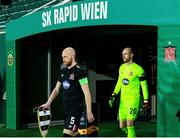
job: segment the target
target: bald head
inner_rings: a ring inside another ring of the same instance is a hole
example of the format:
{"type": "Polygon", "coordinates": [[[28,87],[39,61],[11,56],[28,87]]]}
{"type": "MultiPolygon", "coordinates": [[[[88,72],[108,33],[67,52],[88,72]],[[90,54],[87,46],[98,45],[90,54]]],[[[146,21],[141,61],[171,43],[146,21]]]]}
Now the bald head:
{"type": "Polygon", "coordinates": [[[68,47],[64,49],[62,53],[64,53],[74,58],[75,58],[75,49],[71,47],[68,47]]]}
{"type": "Polygon", "coordinates": [[[133,61],[133,56],[134,56],[132,48],[128,47],[124,48],[124,49],[122,53],[123,59],[123,61],[126,63],[132,63],[133,61]]]}
{"type": "Polygon", "coordinates": [[[130,52],[128,53],[133,53],[133,52],[132,48],[128,47],[126,47],[126,49],[125,47],[123,51],[130,52]]]}
{"type": "Polygon", "coordinates": [[[63,64],[66,66],[71,67],[75,65],[76,64],[75,57],[76,56],[75,49],[71,47],[69,47],[65,48],[62,52],[63,64]]]}

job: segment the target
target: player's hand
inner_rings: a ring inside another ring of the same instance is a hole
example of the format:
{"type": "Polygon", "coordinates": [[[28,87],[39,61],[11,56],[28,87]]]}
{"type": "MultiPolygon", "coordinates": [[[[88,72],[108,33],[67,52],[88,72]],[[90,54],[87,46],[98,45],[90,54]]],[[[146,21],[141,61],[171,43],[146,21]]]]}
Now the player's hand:
{"type": "Polygon", "coordinates": [[[140,110],[141,113],[145,115],[146,113],[147,115],[150,107],[148,100],[144,100],[144,103],[141,109],[140,110]]]}
{"type": "Polygon", "coordinates": [[[150,108],[148,100],[144,100],[144,105],[142,107],[147,109],[150,108]]]}
{"type": "Polygon", "coordinates": [[[112,108],[114,104],[116,94],[113,93],[110,97],[109,102],[109,106],[112,108]]]}
{"type": "Polygon", "coordinates": [[[87,113],[87,118],[89,123],[91,123],[95,120],[93,115],[92,112],[88,112],[90,113],[87,113]]]}
{"type": "Polygon", "coordinates": [[[50,105],[47,103],[43,104],[38,108],[41,108],[42,110],[49,109],[50,105]]]}

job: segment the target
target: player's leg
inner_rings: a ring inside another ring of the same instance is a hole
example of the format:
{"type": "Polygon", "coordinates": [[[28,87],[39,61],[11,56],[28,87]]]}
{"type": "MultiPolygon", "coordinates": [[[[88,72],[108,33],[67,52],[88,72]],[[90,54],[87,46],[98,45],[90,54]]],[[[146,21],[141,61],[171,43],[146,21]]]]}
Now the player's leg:
{"type": "Polygon", "coordinates": [[[67,115],[65,119],[65,126],[63,132],[63,136],[66,137],[77,136],[78,134],[78,128],[81,114],[80,116],[80,114],[76,114],[74,115],[67,115]]]}
{"type": "Polygon", "coordinates": [[[127,120],[127,125],[128,137],[136,137],[136,135],[134,127],[134,120],[127,120]]]}
{"type": "Polygon", "coordinates": [[[127,134],[127,111],[125,106],[122,99],[121,101],[120,99],[119,111],[119,115],[118,113],[119,117],[119,124],[121,129],[127,134]]]}
{"type": "Polygon", "coordinates": [[[128,133],[128,137],[134,137],[136,136],[134,126],[134,122],[138,115],[139,108],[140,102],[140,97],[134,97],[128,101],[127,102],[127,111],[128,109],[127,116],[127,125],[128,133]]]}
{"type": "Polygon", "coordinates": [[[122,120],[118,123],[120,123],[120,127],[122,130],[123,131],[127,134],[127,127],[126,120],[122,120]]]}

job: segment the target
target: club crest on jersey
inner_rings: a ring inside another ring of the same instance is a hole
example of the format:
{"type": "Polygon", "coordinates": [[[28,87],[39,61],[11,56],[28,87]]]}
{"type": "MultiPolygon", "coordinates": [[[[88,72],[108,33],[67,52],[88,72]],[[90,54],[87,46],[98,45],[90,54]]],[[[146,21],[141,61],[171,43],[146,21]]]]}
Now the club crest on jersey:
{"type": "Polygon", "coordinates": [[[72,74],[70,74],[69,80],[74,80],[75,75],[74,74],[73,72],[72,74]]]}
{"type": "Polygon", "coordinates": [[[133,72],[131,70],[129,73],[129,76],[133,76],[133,72]]]}
{"type": "Polygon", "coordinates": [[[125,77],[122,81],[124,85],[128,85],[129,84],[129,80],[126,78],[125,77]]]}
{"type": "Polygon", "coordinates": [[[174,62],[172,63],[176,64],[175,59],[176,61],[176,48],[173,46],[171,46],[171,42],[169,42],[169,46],[164,48],[164,64],[165,62],[167,63],[174,62]]]}
{"type": "Polygon", "coordinates": [[[63,87],[64,89],[68,89],[70,87],[70,83],[67,81],[63,81],[63,87]]]}

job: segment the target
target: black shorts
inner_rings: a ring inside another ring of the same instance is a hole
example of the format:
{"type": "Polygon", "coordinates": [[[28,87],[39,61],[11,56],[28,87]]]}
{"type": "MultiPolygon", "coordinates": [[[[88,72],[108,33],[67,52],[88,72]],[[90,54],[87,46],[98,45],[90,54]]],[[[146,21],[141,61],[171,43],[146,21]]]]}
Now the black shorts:
{"type": "Polygon", "coordinates": [[[65,114],[65,120],[64,118],[65,123],[65,127],[63,128],[70,130],[74,132],[77,132],[78,130],[80,120],[82,113],[80,112],[81,113],[76,114],[78,113],[74,114],[65,114]]]}

